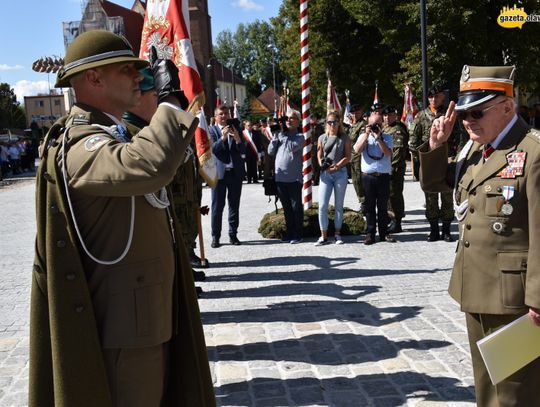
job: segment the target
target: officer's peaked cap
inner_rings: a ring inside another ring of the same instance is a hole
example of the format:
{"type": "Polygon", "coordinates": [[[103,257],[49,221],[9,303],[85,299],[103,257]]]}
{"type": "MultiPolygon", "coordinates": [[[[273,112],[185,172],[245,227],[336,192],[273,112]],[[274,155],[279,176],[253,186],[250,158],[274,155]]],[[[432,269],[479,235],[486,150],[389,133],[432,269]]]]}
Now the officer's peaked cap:
{"type": "Polygon", "coordinates": [[[135,56],[131,46],[127,40],[121,36],[105,30],[94,30],[80,34],[69,46],[65,55],[63,68],[59,70],[55,87],[70,87],[69,79],[78,73],[86,70],[116,63],[129,62],[133,62],[138,70],[148,66],[148,62],[135,56]]]}
{"type": "Polygon", "coordinates": [[[513,90],[515,66],[471,66],[465,65],[463,68],[460,83],[460,90],[455,110],[460,111],[467,110],[484,103],[500,95],[513,97],[513,90]]]}

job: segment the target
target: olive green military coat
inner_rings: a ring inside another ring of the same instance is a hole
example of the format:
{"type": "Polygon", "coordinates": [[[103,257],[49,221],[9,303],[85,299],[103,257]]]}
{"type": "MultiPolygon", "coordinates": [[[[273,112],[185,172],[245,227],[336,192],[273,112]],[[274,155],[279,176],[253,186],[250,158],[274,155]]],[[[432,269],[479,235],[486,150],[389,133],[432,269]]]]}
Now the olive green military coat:
{"type": "Polygon", "coordinates": [[[449,289],[450,295],[460,303],[463,311],[471,313],[494,314],[522,314],[530,307],[540,308],[540,132],[529,128],[522,119],[518,118],[495,152],[484,163],[480,144],[471,142],[472,146],[462,159],[462,165],[448,164],[446,145],[429,152],[428,142],[420,147],[421,170],[420,177],[422,188],[430,192],[443,192],[451,190],[454,183],[455,168],[460,168],[454,195],[458,205],[468,199],[468,210],[459,224],[460,236],[449,289]],[[501,171],[509,167],[508,159],[514,153],[526,153],[523,174],[510,178],[503,178],[501,171]],[[509,202],[513,209],[512,214],[504,214],[501,210],[504,187],[513,188],[514,194],[509,202]]]}
{"type": "Polygon", "coordinates": [[[171,230],[165,210],[151,207],[141,195],[156,191],[171,181],[197,125],[197,120],[190,115],[164,106],[159,108],[150,125],[133,138],[131,143],[122,143],[94,124],[109,126],[114,124],[109,117],[87,106],[73,107],[70,115],[55,124],[44,141],[42,161],[38,170],[36,192],[37,234],[32,286],[30,340],[29,405],[33,407],[107,407],[112,405],[101,348],[142,347],[170,341],[171,375],[164,406],[215,406],[215,401],[204,339],[191,270],[180,266],[190,263],[182,243],[178,230],[171,230]],[[90,253],[102,260],[112,260],[118,257],[128,244],[133,195],[135,212],[132,242],[125,258],[113,265],[97,264],[85,254],[76,233],[68,202],[68,196],[74,208],[76,222],[90,253]],[[62,170],[64,158],[69,181],[69,195],[64,188],[62,170]],[[61,154],[65,138],[67,155],[61,154]]]}

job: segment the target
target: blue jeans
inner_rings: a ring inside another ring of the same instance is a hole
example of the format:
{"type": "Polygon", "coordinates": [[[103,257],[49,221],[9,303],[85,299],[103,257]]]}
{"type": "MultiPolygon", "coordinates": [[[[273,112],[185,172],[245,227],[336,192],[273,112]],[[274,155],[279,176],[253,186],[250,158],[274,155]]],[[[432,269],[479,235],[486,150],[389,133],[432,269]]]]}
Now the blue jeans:
{"type": "Polygon", "coordinates": [[[328,230],[328,207],[332,191],[334,191],[334,205],[335,209],[334,226],[337,230],[341,229],[343,221],[343,213],[344,199],[348,182],[347,175],[347,169],[345,167],[334,173],[326,171],[321,172],[318,192],[319,208],[318,214],[320,229],[323,230],[328,230]]]}

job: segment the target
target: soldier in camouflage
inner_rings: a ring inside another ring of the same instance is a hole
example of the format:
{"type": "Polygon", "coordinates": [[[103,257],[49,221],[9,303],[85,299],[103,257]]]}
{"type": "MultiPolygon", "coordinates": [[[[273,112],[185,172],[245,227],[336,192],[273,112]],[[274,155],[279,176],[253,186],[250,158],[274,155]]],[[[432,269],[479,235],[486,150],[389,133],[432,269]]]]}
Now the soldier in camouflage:
{"type": "Polygon", "coordinates": [[[392,173],[390,185],[390,205],[395,217],[389,228],[389,233],[397,233],[402,232],[402,228],[401,223],[402,219],[405,215],[403,193],[404,183],[404,179],[406,168],[406,158],[408,154],[408,140],[409,136],[407,128],[402,122],[398,120],[397,111],[395,107],[391,106],[387,106],[383,111],[383,132],[391,135],[393,139],[392,164],[392,173]]]}
{"type": "MultiPolygon", "coordinates": [[[[451,242],[454,240],[450,232],[450,228],[454,215],[453,201],[451,192],[434,193],[430,192],[425,192],[426,206],[425,216],[430,224],[430,233],[427,240],[430,242],[438,241],[441,237],[447,242],[451,242]],[[442,222],[442,237],[440,233],[439,218],[442,222]],[[439,208],[439,195],[441,203],[439,208]]],[[[414,125],[414,129],[409,141],[409,148],[417,158],[418,154],[417,148],[430,139],[430,131],[433,121],[437,118],[445,114],[446,108],[444,105],[446,95],[444,90],[441,86],[435,85],[430,88],[428,95],[429,106],[420,112],[415,118],[414,125]]],[[[460,143],[460,136],[461,132],[457,126],[448,141],[448,157],[455,157],[460,143]]]]}
{"type": "MultiPolygon", "coordinates": [[[[362,182],[361,161],[361,154],[355,153],[353,148],[351,160],[349,164],[352,182],[360,205],[360,212],[363,212],[363,206],[365,198],[362,182]]],[[[354,145],[357,139],[364,131],[367,121],[363,120],[363,110],[361,106],[357,104],[351,104],[350,110],[351,118],[351,124],[348,130],[348,135],[351,141],[352,145],[354,145]]]]}
{"type": "Polygon", "coordinates": [[[319,185],[320,171],[320,167],[317,158],[317,146],[318,140],[320,135],[324,134],[325,131],[324,126],[319,123],[320,117],[319,113],[314,113],[310,115],[311,136],[312,144],[311,162],[312,164],[312,175],[313,185],[319,185]]]}

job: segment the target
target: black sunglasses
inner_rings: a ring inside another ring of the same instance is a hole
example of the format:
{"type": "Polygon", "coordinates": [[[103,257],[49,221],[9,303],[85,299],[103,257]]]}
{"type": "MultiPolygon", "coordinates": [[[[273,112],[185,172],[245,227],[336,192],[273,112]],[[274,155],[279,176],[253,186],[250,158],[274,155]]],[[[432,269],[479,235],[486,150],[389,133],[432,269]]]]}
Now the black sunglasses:
{"type": "Polygon", "coordinates": [[[329,120],[331,121],[327,121],[327,124],[333,126],[338,124],[338,121],[334,120],[329,120]]]}
{"type": "Polygon", "coordinates": [[[505,102],[505,100],[504,100],[487,107],[488,108],[473,110],[468,111],[458,112],[458,119],[461,120],[465,120],[468,118],[469,114],[473,119],[478,120],[482,118],[483,118],[485,112],[486,112],[492,108],[497,105],[505,102]]]}

